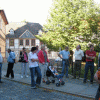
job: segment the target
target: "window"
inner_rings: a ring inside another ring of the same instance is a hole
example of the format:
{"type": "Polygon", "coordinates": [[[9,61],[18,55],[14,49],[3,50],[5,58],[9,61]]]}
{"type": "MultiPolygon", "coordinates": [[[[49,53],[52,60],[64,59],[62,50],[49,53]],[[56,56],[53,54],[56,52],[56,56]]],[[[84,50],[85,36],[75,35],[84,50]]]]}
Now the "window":
{"type": "Polygon", "coordinates": [[[32,39],[31,42],[31,46],[35,46],[35,39],[32,39]]]}
{"type": "Polygon", "coordinates": [[[14,46],[14,39],[10,39],[9,42],[9,46],[14,46]]]}
{"type": "Polygon", "coordinates": [[[26,44],[28,47],[29,43],[29,40],[26,40],[26,44]]]}
{"type": "Polygon", "coordinates": [[[14,30],[12,29],[10,29],[10,34],[13,35],[14,34],[14,30]]]}
{"type": "Polygon", "coordinates": [[[23,40],[20,40],[20,44],[22,47],[23,43],[23,40]]]}

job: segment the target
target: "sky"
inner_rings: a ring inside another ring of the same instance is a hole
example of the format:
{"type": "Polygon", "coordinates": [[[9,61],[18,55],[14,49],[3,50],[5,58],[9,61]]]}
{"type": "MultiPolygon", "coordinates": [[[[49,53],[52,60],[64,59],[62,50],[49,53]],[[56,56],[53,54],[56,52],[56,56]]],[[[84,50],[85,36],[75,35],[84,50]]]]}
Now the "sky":
{"type": "Polygon", "coordinates": [[[40,23],[42,26],[46,21],[48,13],[49,14],[48,12],[52,4],[52,0],[0,0],[0,6],[3,10],[4,9],[8,22],[20,22],[24,20],[28,21],[29,22],[33,22],[40,23]]]}
{"type": "MultiPolygon", "coordinates": [[[[40,23],[42,26],[45,22],[46,23],[47,16],[50,14],[48,13],[50,8],[52,5],[52,0],[0,0],[0,6],[3,10],[4,9],[8,22],[20,22],[24,20],[28,21],[29,22],[33,22],[40,23]]],[[[95,2],[100,3],[100,0],[94,0],[95,2]]]]}

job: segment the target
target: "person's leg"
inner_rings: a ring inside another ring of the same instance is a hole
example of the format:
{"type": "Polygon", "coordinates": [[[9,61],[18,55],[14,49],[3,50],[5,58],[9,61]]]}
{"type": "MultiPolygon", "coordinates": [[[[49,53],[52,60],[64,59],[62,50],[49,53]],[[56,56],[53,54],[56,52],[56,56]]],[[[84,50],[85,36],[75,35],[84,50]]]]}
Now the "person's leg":
{"type": "Polygon", "coordinates": [[[63,65],[61,74],[64,76],[65,65],[65,61],[62,61],[62,63],[63,65]]]}
{"type": "Polygon", "coordinates": [[[79,73],[79,77],[80,79],[81,71],[81,62],[80,60],[78,64],[79,68],[78,66],[79,73]]]}
{"type": "Polygon", "coordinates": [[[25,63],[25,76],[28,77],[27,74],[27,65],[29,64],[25,63]]]}
{"type": "Polygon", "coordinates": [[[86,81],[89,68],[89,64],[90,63],[86,62],[85,69],[84,80],[85,83],[86,81]]]}
{"type": "Polygon", "coordinates": [[[10,70],[11,73],[11,77],[14,78],[14,74],[13,69],[14,63],[11,63],[11,67],[10,65],[11,69],[10,67],[11,71],[10,70]]]}
{"type": "Polygon", "coordinates": [[[47,72],[48,63],[45,63],[44,68],[44,76],[47,81],[46,70],[47,72]]]}
{"type": "Polygon", "coordinates": [[[31,76],[31,87],[35,87],[35,83],[36,84],[34,79],[35,75],[35,66],[34,68],[30,68],[31,76]]]}
{"type": "Polygon", "coordinates": [[[91,62],[90,70],[91,74],[91,77],[90,82],[93,82],[94,74],[94,62],[91,62]]]}
{"type": "Polygon", "coordinates": [[[45,82],[44,77],[44,71],[45,67],[44,69],[45,66],[44,65],[40,63],[39,66],[41,70],[43,82],[45,82]]]}
{"type": "Polygon", "coordinates": [[[1,81],[1,72],[2,64],[0,64],[0,83],[1,81]]]}
{"type": "Polygon", "coordinates": [[[9,77],[10,71],[10,63],[8,63],[7,74],[6,72],[6,77],[9,77]]]}
{"type": "Polygon", "coordinates": [[[69,65],[69,61],[67,61],[66,64],[66,77],[68,77],[68,73],[69,65]]]}
{"type": "Polygon", "coordinates": [[[36,67],[35,70],[37,73],[37,75],[36,84],[40,84],[41,82],[41,71],[39,67],[36,67]]]}
{"type": "Polygon", "coordinates": [[[74,78],[76,78],[76,74],[77,66],[77,62],[75,60],[74,67],[74,73],[73,74],[74,78]]]}
{"type": "Polygon", "coordinates": [[[25,63],[22,62],[21,65],[22,69],[21,67],[21,76],[23,79],[24,71],[25,63]]]}

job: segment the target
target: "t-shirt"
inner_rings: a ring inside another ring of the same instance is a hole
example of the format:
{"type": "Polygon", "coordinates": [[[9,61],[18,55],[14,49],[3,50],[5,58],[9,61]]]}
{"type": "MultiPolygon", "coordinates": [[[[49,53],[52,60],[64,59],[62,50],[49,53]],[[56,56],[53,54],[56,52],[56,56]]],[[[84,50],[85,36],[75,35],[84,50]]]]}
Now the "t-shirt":
{"type": "MultiPolygon", "coordinates": [[[[94,57],[96,57],[96,52],[94,51],[87,50],[86,53],[86,55],[94,57]]],[[[92,59],[86,58],[86,61],[88,62],[91,61],[89,62],[94,62],[94,60],[92,59]]]]}
{"type": "Polygon", "coordinates": [[[79,49],[80,50],[75,50],[75,55],[74,53],[75,59],[76,60],[82,60],[83,55],[84,57],[83,51],[79,49]]]}
{"type": "Polygon", "coordinates": [[[29,68],[36,67],[38,67],[38,63],[36,61],[34,62],[31,61],[31,59],[38,59],[38,57],[36,53],[32,54],[34,53],[30,52],[28,57],[29,61],[29,68]]]}
{"type": "Polygon", "coordinates": [[[69,59],[70,52],[65,50],[62,50],[62,52],[61,50],[59,54],[61,54],[64,60],[65,59],[69,59]]]}

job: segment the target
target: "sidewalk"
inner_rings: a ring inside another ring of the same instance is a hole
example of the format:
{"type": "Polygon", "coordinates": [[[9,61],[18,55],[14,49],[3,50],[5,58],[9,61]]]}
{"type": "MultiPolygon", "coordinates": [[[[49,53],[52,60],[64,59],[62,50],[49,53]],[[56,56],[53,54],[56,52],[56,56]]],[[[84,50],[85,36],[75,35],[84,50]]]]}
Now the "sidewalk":
{"type": "MultiPolygon", "coordinates": [[[[65,85],[58,87],[57,88],[55,83],[51,83],[50,85],[46,85],[45,83],[41,83],[41,87],[44,88],[51,89],[49,90],[54,90],[70,94],[74,94],[75,95],[84,97],[89,98],[95,98],[96,93],[98,86],[98,84],[96,83],[92,84],[91,85],[88,81],[85,85],[82,81],[84,80],[75,79],[67,78],[62,79],[65,81],[65,85]]],[[[21,79],[20,74],[16,74],[15,72],[14,77],[16,78],[13,79],[9,78],[5,78],[4,76],[6,73],[3,69],[2,74],[2,78],[7,79],[14,81],[15,81],[28,84],[30,85],[31,83],[31,77],[30,76],[27,78],[25,78],[21,79]]]]}

